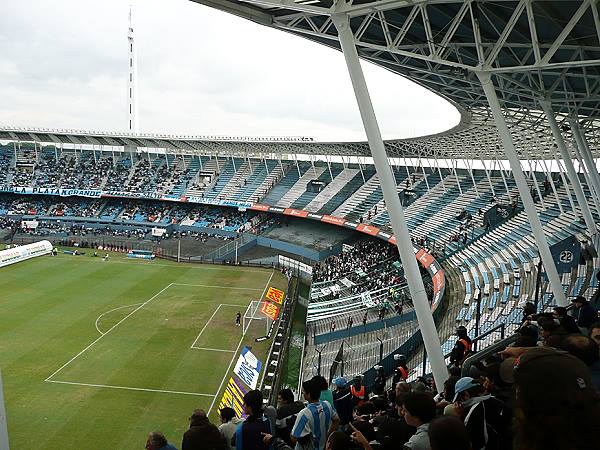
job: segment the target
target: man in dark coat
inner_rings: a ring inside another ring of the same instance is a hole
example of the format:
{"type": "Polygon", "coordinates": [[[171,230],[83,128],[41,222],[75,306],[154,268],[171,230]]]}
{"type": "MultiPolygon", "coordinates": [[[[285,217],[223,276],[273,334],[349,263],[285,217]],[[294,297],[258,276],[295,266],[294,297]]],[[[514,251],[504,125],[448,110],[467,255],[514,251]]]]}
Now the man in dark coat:
{"type": "Polygon", "coordinates": [[[182,442],[182,450],[227,450],[226,442],[216,425],[212,424],[209,420],[204,410],[200,409],[195,409],[190,419],[190,428],[184,434],[182,442]]]}

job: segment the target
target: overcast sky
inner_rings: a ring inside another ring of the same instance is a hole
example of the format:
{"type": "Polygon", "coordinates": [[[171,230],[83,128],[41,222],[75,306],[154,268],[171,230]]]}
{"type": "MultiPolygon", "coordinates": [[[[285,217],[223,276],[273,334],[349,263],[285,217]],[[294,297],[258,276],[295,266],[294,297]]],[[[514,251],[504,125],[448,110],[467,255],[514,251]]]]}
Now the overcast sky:
{"type": "MultiPolygon", "coordinates": [[[[0,125],[116,131],[126,130],[127,34],[129,4],[133,4],[133,17],[138,59],[138,92],[139,126],[141,132],[254,136],[312,136],[320,140],[363,140],[365,136],[342,54],[306,40],[185,0],[2,0],[0,19],[0,125]]],[[[384,139],[410,137],[442,131],[456,124],[460,118],[454,107],[430,92],[396,75],[367,63],[362,62],[384,139]]]]}

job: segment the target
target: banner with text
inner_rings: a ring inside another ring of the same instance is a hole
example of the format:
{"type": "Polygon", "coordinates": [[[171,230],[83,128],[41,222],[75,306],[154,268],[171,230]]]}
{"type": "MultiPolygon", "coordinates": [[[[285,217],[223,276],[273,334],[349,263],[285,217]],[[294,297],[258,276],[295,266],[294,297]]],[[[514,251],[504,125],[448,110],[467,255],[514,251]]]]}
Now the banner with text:
{"type": "Polygon", "coordinates": [[[244,347],[234,368],[234,373],[251,389],[256,389],[260,373],[262,366],[262,362],[255,357],[247,347],[244,347]]]}

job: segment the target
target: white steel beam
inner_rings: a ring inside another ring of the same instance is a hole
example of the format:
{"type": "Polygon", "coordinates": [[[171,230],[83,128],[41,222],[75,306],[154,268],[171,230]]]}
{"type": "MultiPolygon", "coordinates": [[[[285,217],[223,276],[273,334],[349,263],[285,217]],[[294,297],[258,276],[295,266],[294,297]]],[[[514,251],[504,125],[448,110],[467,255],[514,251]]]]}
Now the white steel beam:
{"type": "Polygon", "coordinates": [[[482,83],[482,87],[484,91],[489,104],[507,157],[525,209],[528,217],[538,250],[549,280],[551,289],[554,294],[557,305],[562,306],[567,306],[567,300],[563,290],[560,278],[546,239],[543,228],[525,178],[514,143],[502,112],[501,106],[496,94],[494,86],[489,73],[483,72],[478,72],[477,75],[482,83]]]}
{"type": "Polygon", "coordinates": [[[545,113],[560,154],[566,168],[567,174],[575,193],[576,198],[584,219],[589,233],[593,235],[598,231],[587,202],[579,179],[575,170],[571,156],[566,147],[564,139],[556,121],[555,115],[549,102],[539,102],[545,113]]]}
{"type": "Polygon", "coordinates": [[[445,363],[440,341],[433,318],[424,285],[416,259],[410,235],[401,203],[398,195],[394,176],[390,167],[385,148],[360,63],[348,17],[349,16],[333,16],[333,17],[358,105],[372,155],[383,193],[385,202],[396,239],[398,249],[409,287],[416,315],[423,338],[425,348],[430,359],[433,375],[437,386],[442,386],[448,377],[448,371],[445,363]]]}

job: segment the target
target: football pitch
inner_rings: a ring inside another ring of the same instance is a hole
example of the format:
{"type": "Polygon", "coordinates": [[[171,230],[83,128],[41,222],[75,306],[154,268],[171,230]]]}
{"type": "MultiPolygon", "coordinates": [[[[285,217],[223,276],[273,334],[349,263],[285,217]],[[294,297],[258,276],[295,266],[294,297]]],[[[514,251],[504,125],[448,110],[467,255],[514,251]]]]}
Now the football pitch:
{"type": "Polygon", "coordinates": [[[45,256],[0,269],[0,366],[3,378],[11,450],[48,449],[98,450],[143,448],[148,431],[160,430],[179,448],[191,411],[196,408],[208,410],[215,422],[219,401],[242,347],[247,344],[263,362],[271,341],[256,343],[255,338],[265,334],[266,321],[252,321],[245,335],[235,324],[235,315],[239,310],[243,315],[250,301],[261,299],[269,285],[287,291],[287,279],[276,270],[222,266],[177,264],[163,261],[132,260],[114,253],[106,263],[97,257],[61,255],[55,257],[45,256]]]}

